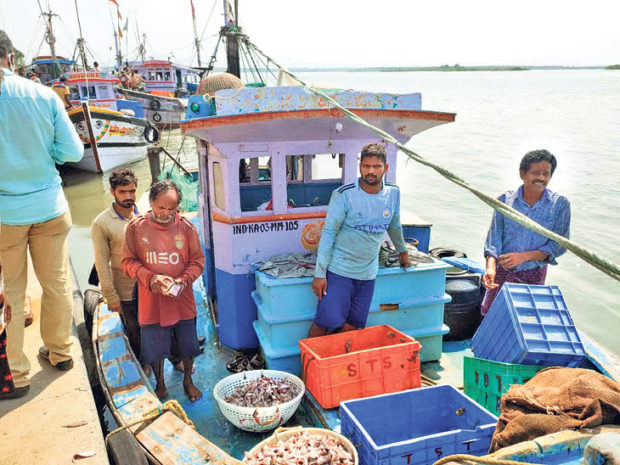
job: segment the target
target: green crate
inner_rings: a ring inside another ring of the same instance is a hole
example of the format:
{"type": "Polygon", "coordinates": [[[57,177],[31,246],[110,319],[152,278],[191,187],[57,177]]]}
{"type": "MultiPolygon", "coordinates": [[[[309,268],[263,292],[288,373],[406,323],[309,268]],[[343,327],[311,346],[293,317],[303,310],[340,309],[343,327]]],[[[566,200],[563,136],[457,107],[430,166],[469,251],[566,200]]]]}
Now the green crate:
{"type": "Polygon", "coordinates": [[[501,396],[508,391],[511,384],[523,384],[533,377],[541,370],[547,367],[541,366],[525,365],[497,362],[475,357],[464,356],[464,393],[495,415],[499,416],[501,396]]]}

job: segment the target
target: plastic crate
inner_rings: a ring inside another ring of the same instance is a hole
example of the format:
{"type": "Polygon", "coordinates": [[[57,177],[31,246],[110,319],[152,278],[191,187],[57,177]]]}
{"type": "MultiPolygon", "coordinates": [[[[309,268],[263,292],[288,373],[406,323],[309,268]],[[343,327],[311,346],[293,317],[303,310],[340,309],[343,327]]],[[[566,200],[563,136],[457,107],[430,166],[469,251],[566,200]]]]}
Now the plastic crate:
{"type": "Polygon", "coordinates": [[[528,365],[512,364],[492,361],[474,357],[464,356],[464,392],[482,406],[494,414],[500,416],[500,408],[501,396],[508,391],[510,385],[517,384],[523,384],[536,375],[538,372],[546,367],[528,365]]]}
{"type": "Polygon", "coordinates": [[[343,402],[340,407],[341,425],[341,432],[357,446],[361,465],[424,465],[431,464],[445,456],[453,454],[466,454],[481,456],[487,454],[497,422],[497,418],[450,385],[441,385],[363,399],[343,402]]]}
{"type": "Polygon", "coordinates": [[[508,283],[504,283],[491,307],[472,340],[472,349],[476,357],[508,363],[545,366],[552,365],[574,367],[579,366],[585,357],[584,348],[559,288],[555,286],[542,286],[508,283]]]}
{"type": "Polygon", "coordinates": [[[387,325],[383,325],[315,338],[299,340],[301,354],[302,376],[308,389],[323,408],[337,407],[341,401],[410,389],[421,386],[419,350],[421,345],[413,338],[387,325]]]}

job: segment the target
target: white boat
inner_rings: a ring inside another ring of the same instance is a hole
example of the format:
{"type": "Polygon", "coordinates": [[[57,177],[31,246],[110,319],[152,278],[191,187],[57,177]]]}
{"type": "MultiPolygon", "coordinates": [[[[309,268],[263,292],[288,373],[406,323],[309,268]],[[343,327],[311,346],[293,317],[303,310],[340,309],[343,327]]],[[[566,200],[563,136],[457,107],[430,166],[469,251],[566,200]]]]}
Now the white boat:
{"type": "Polygon", "coordinates": [[[160,129],[177,129],[186,112],[187,103],[187,99],[178,98],[123,88],[119,86],[116,89],[117,95],[135,100],[141,103],[145,110],[147,120],[160,129]]]}
{"type": "Polygon", "coordinates": [[[113,86],[118,80],[111,78],[103,77],[96,72],[69,73],[67,83],[71,92],[70,100],[74,107],[68,113],[84,145],[85,151],[84,157],[79,162],[67,164],[82,170],[99,173],[103,172],[144,159],[147,154],[147,146],[157,141],[159,132],[146,120],[142,103],[131,100],[116,99],[113,86]]]}

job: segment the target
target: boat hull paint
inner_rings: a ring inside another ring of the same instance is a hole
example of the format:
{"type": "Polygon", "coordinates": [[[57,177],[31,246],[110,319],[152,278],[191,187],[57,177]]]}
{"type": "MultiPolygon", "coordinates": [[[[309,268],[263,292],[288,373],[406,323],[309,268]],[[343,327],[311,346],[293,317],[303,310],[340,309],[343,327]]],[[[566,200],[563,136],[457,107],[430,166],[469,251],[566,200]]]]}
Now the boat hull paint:
{"type": "Polygon", "coordinates": [[[153,95],[148,93],[123,89],[117,89],[118,95],[130,97],[133,100],[140,102],[143,106],[145,110],[147,120],[160,129],[178,129],[180,126],[180,122],[184,117],[187,105],[182,99],[153,95]]]}
{"type": "Polygon", "coordinates": [[[115,112],[104,112],[91,109],[91,122],[97,145],[101,171],[98,169],[93,152],[92,146],[84,116],[81,111],[73,112],[70,116],[76,130],[85,147],[84,156],[80,161],[66,164],[82,170],[92,172],[105,172],[120,166],[132,163],[146,158],[147,152],[146,148],[149,144],[144,137],[144,132],[147,125],[146,120],[123,115],[115,112]]]}

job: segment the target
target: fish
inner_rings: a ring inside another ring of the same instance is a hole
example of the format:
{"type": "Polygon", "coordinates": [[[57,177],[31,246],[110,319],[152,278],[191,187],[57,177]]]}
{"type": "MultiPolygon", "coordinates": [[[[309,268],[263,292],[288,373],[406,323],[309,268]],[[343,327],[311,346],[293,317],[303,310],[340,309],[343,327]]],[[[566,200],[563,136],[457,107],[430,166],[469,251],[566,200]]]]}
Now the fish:
{"type": "Polygon", "coordinates": [[[345,346],[345,353],[349,353],[351,349],[352,341],[352,339],[350,338],[346,341],[345,346]]]}
{"type": "Polygon", "coordinates": [[[252,380],[246,384],[238,386],[232,394],[223,399],[228,403],[243,407],[269,407],[279,405],[291,401],[299,394],[299,390],[297,386],[285,379],[281,380],[263,375],[259,378],[252,380]]]}
{"type": "Polygon", "coordinates": [[[341,442],[337,437],[325,434],[310,433],[303,431],[289,436],[284,441],[278,438],[265,444],[257,451],[252,454],[245,452],[243,460],[244,464],[251,465],[354,465],[354,456],[341,442]]]}

